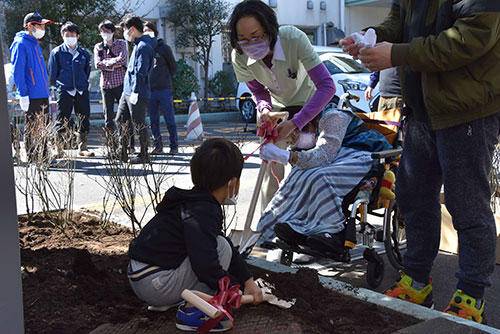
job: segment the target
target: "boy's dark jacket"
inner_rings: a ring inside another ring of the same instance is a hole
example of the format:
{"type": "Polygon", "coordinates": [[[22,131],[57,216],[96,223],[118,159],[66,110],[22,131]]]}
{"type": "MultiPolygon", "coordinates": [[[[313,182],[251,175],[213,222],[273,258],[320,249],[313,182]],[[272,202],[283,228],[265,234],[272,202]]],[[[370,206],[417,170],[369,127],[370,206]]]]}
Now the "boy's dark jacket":
{"type": "MultiPolygon", "coordinates": [[[[141,231],[138,237],[131,241],[129,249],[130,258],[149,264],[159,266],[167,270],[177,268],[188,255],[192,267],[199,280],[214,290],[219,290],[218,283],[221,278],[229,274],[221,267],[218,258],[216,237],[222,234],[223,215],[221,205],[210,192],[195,188],[188,190],[171,187],[166,193],[164,198],[157,207],[157,213],[141,231]]],[[[239,252],[233,247],[230,240],[226,238],[231,245],[233,252],[228,272],[235,277],[242,284],[252,276],[239,252]]]]}

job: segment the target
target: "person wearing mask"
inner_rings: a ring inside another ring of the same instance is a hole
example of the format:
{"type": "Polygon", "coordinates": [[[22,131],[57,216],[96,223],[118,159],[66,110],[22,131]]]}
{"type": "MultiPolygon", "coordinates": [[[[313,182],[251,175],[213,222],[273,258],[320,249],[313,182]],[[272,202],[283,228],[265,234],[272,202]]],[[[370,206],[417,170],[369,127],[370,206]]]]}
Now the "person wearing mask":
{"type": "Polygon", "coordinates": [[[149,162],[148,145],[148,131],[145,119],[146,112],[149,101],[151,97],[150,78],[154,60],[154,49],[157,44],[156,39],[143,34],[144,25],[142,20],[133,14],[127,14],[121,23],[124,33],[124,38],[130,43],[134,43],[135,45],[131,54],[124,80],[124,86],[122,95],[119,104],[116,119],[120,134],[120,144],[119,157],[123,162],[128,161],[128,146],[134,134],[134,127],[139,132],[140,148],[140,153],[130,159],[130,163],[134,164],[145,163],[149,162]]]}
{"type": "Polygon", "coordinates": [[[378,104],[378,111],[390,110],[403,107],[404,103],[399,80],[399,68],[395,67],[373,72],[370,76],[370,81],[368,87],[365,91],[365,97],[369,102],[373,97],[373,91],[377,84],[380,84],[380,96],[378,104]]]}
{"type": "MultiPolygon", "coordinates": [[[[51,83],[57,87],[56,95],[57,97],[57,121],[56,126],[59,137],[65,130],[65,124],[68,124],[73,108],[78,119],[77,141],[78,147],[78,154],[81,156],[94,156],[94,153],[88,150],[88,142],[90,107],[89,90],[89,78],[91,67],[90,60],[90,54],[82,46],[78,45],[78,40],[80,36],[80,27],[69,21],[62,25],[61,30],[61,35],[63,39],[63,43],[52,50],[49,59],[49,72],[51,83]]],[[[62,152],[62,148],[58,147],[60,156],[62,152]]]]}
{"type": "Polygon", "coordinates": [[[100,85],[103,104],[103,110],[105,121],[105,129],[109,134],[113,134],[116,128],[115,121],[114,103],[119,101],[123,90],[123,84],[127,66],[128,52],[126,40],[115,38],[115,25],[109,20],[105,20],[100,23],[98,28],[103,41],[96,44],[94,48],[94,63],[96,69],[101,70],[100,79],[100,85]]]}
{"type": "Polygon", "coordinates": [[[19,103],[21,108],[26,114],[25,149],[29,160],[32,155],[32,147],[29,134],[31,126],[37,113],[41,113],[48,114],[49,100],[49,91],[47,70],[39,40],[43,38],[45,34],[45,25],[53,22],[43,18],[38,12],[27,14],[24,18],[24,30],[17,33],[10,48],[13,78],[16,87],[20,97],[19,103]]]}
{"type": "MultiPolygon", "coordinates": [[[[161,110],[169,133],[170,143],[170,149],[169,154],[174,155],[178,153],[178,135],[174,115],[172,88],[172,77],[175,73],[177,69],[177,64],[171,49],[162,38],[157,39],[158,44],[155,50],[155,57],[151,79],[151,97],[148,108],[152,133],[154,142],[154,148],[151,154],[159,154],[163,153],[163,144],[160,129],[160,120],[159,107],[161,110]]],[[[155,24],[151,22],[146,22],[143,33],[155,39],[159,34],[155,24]]]]}
{"type": "MultiPolygon", "coordinates": [[[[318,56],[305,33],[292,26],[285,26],[279,27],[275,12],[262,1],[251,0],[240,3],[235,7],[230,19],[230,40],[233,48],[232,55],[232,62],[238,82],[245,82],[252,92],[257,103],[258,117],[259,122],[263,123],[270,119],[277,123],[277,111],[288,111],[291,119],[282,122],[278,127],[278,137],[275,141],[282,150],[286,147],[284,140],[296,129],[300,130],[320,113],[330,101],[335,93],[335,85],[327,69],[318,56]]],[[[263,211],[278,188],[277,182],[271,174],[271,169],[280,180],[284,178],[284,165],[268,165],[264,179],[260,196],[263,211]]]]}
{"type": "Polygon", "coordinates": [[[339,41],[345,51],[357,58],[371,71],[400,66],[402,90],[406,106],[407,124],[404,147],[396,177],[396,195],[398,206],[404,218],[407,241],[407,250],[403,257],[404,270],[396,284],[386,291],[387,295],[429,307],[433,305],[431,270],[439,249],[441,224],[440,192],[444,184],[445,205],[452,217],[453,224],[458,233],[459,252],[456,290],[444,312],[480,323],[484,321],[485,291],[491,284],[491,276],[495,268],[496,230],[490,203],[491,193],[489,182],[493,153],[498,141],[500,122],[500,9],[498,2],[485,0],[465,1],[423,1],[395,0],[387,18],[375,28],[378,43],[372,48],[360,48],[351,36],[339,41]]]}

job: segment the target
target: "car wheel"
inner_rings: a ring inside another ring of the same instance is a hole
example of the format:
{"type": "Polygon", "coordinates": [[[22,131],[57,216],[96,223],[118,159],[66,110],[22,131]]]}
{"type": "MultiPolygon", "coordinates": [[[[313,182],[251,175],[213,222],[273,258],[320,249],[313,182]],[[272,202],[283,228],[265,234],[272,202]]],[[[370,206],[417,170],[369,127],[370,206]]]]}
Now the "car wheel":
{"type": "Polygon", "coordinates": [[[240,111],[244,122],[249,123],[255,123],[256,121],[256,105],[253,100],[249,99],[244,99],[246,100],[241,100],[240,105],[240,111]]]}

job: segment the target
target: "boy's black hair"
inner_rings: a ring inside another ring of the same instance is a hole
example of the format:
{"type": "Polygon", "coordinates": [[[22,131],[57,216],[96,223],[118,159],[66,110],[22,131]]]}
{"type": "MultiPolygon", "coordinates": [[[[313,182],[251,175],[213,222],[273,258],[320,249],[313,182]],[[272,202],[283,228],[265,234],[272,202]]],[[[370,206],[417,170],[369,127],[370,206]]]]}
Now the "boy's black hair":
{"type": "Polygon", "coordinates": [[[140,18],[134,14],[128,14],[123,17],[121,24],[120,22],[120,27],[130,29],[131,27],[135,27],[138,31],[142,33],[143,31],[143,26],[144,24],[141,18],[140,18]]]}
{"type": "Polygon", "coordinates": [[[144,23],[144,25],[153,31],[155,35],[155,37],[158,37],[158,30],[155,23],[148,21],[144,23]]]}
{"type": "Polygon", "coordinates": [[[227,184],[233,177],[240,178],[244,162],[242,154],[238,147],[233,143],[223,138],[211,138],[202,143],[196,150],[190,162],[191,176],[193,184],[198,188],[207,190],[211,192],[227,184]]]}
{"type": "Polygon", "coordinates": [[[114,33],[116,31],[116,27],[115,26],[111,21],[106,19],[100,23],[98,27],[99,31],[102,31],[103,28],[109,30],[114,33]]]}
{"type": "Polygon", "coordinates": [[[62,35],[67,31],[73,33],[77,33],[75,34],[80,35],[80,28],[75,24],[69,21],[68,21],[62,25],[61,30],[61,35],[62,35]]]}
{"type": "Polygon", "coordinates": [[[231,15],[229,23],[230,39],[231,46],[236,49],[241,53],[242,53],[241,49],[238,44],[238,36],[236,28],[237,22],[244,17],[251,16],[257,19],[263,28],[265,33],[269,36],[270,42],[270,49],[273,50],[278,37],[279,26],[276,15],[273,9],[263,2],[259,0],[245,0],[247,1],[240,2],[234,9],[231,15]]]}

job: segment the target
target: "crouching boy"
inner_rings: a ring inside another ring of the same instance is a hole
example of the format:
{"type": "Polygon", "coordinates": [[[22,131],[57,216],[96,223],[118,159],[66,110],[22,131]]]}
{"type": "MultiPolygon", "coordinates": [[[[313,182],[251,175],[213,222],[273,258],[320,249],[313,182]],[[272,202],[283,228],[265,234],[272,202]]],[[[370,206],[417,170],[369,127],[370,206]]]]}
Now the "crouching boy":
{"type": "MultiPolygon", "coordinates": [[[[252,275],[242,257],[229,240],[222,233],[223,220],[222,203],[228,200],[235,200],[239,190],[239,181],[244,162],[241,152],[233,143],[221,138],[214,138],[206,141],[195,151],[190,163],[191,175],[194,188],[187,190],[171,187],[157,208],[157,213],[141,231],[138,237],[131,241],[129,249],[130,261],[128,275],[132,288],[139,298],[153,306],[159,307],[177,304],[182,301],[181,294],[184,289],[193,289],[214,295],[217,293],[219,280],[230,273],[244,288],[244,294],[254,295],[255,303],[262,302],[262,292],[254,282],[252,275]]],[[[180,304],[177,314],[176,328],[188,331],[195,331],[209,318],[193,306],[180,304]]],[[[219,323],[213,331],[229,330],[233,325],[228,319],[219,323]]]]}

